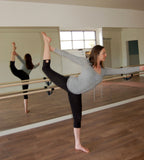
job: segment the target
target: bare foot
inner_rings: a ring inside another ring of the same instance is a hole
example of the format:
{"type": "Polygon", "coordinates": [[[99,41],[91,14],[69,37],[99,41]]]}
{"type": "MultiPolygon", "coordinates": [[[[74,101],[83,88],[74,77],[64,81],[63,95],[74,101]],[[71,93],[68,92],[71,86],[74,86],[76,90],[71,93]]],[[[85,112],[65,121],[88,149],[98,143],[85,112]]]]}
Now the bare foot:
{"type": "Polygon", "coordinates": [[[14,52],[16,49],[15,42],[12,42],[13,50],[14,52]]]}
{"type": "Polygon", "coordinates": [[[15,50],[14,52],[13,50],[12,55],[14,55],[15,57],[16,53],[15,50]]]}
{"type": "Polygon", "coordinates": [[[90,150],[86,148],[81,145],[76,147],[75,146],[75,150],[80,151],[87,153],[91,152],[89,151],[90,150]]]}
{"type": "Polygon", "coordinates": [[[26,114],[30,112],[30,110],[26,110],[25,112],[26,114]]]}
{"type": "Polygon", "coordinates": [[[51,38],[47,36],[45,32],[41,32],[44,40],[46,40],[50,43],[51,42],[51,38]]]}
{"type": "Polygon", "coordinates": [[[12,42],[12,46],[15,46],[15,42],[12,42]]]}

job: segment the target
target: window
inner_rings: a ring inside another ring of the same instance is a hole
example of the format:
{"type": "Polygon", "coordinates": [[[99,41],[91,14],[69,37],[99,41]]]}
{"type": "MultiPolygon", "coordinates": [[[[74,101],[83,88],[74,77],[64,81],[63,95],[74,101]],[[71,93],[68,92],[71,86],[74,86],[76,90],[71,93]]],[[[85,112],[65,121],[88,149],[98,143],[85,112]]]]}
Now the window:
{"type": "Polygon", "coordinates": [[[94,31],[60,31],[60,35],[61,49],[65,50],[80,49],[89,49],[93,47],[95,44],[96,46],[96,32],[94,31]]]}

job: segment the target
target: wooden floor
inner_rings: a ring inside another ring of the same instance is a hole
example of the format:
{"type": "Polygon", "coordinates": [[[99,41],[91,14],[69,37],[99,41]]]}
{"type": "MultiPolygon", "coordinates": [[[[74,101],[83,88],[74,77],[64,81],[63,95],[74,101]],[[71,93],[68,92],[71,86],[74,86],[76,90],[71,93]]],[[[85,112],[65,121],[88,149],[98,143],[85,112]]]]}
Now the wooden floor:
{"type": "MultiPolygon", "coordinates": [[[[46,120],[54,118],[63,116],[69,114],[71,114],[71,110],[69,104],[66,92],[60,89],[59,90],[55,90],[53,94],[49,97],[46,92],[45,92],[38,94],[30,95],[29,98],[29,107],[31,112],[30,113],[26,115],[24,112],[23,101],[23,97],[19,97],[2,100],[0,100],[0,122],[2,122],[0,126],[0,131],[17,127],[46,120]]],[[[144,78],[142,78],[136,77],[138,78],[134,78],[130,81],[128,81],[118,80],[105,82],[96,87],[95,92],[95,101],[94,98],[94,90],[91,91],[84,94],[83,95],[82,100],[83,98],[83,111],[89,109],[120,101],[139,96],[144,94],[144,78]]]]}
{"type": "MultiPolygon", "coordinates": [[[[90,149],[91,153],[87,154],[80,152],[74,150],[74,143],[72,123],[72,119],[38,128],[6,136],[0,137],[0,160],[89,160],[144,160],[144,99],[113,108],[108,109],[83,116],[82,124],[81,137],[82,144],[90,149]]],[[[31,114],[25,115],[23,111],[22,97],[15,99],[2,100],[0,103],[0,131],[12,128],[56,117],[70,114],[71,112],[65,92],[61,90],[57,90],[53,95],[49,96],[45,93],[38,95],[30,95],[30,102],[31,114]]],[[[95,102],[93,98],[93,90],[83,95],[83,110],[85,110],[120,101],[139,96],[144,94],[144,78],[137,77],[130,81],[125,81],[119,80],[112,82],[106,82],[97,88],[96,91],[95,102]]]]}

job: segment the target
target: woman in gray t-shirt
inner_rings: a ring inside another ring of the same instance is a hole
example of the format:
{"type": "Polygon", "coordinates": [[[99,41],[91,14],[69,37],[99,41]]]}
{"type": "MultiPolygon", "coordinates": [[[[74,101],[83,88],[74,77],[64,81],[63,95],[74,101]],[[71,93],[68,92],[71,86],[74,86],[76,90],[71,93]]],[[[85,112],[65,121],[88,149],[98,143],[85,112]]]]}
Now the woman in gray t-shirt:
{"type": "Polygon", "coordinates": [[[82,113],[82,105],[81,94],[92,89],[102,81],[104,76],[109,75],[122,74],[126,74],[130,73],[137,72],[144,70],[144,66],[138,67],[132,67],[116,69],[108,68],[104,68],[103,66],[103,62],[104,62],[107,55],[104,47],[99,45],[94,46],[91,51],[91,53],[89,59],[84,58],[75,56],[65,51],[62,51],[54,48],[50,46],[51,39],[43,32],[42,33],[44,44],[43,66],[42,71],[48,76],[48,78],[58,86],[67,91],[72,112],[74,121],[74,129],[75,145],[75,149],[78,150],[88,153],[90,151],[89,150],[81,145],[80,138],[81,119],[82,113]],[[75,77],[72,76],[68,77],[61,75],[51,69],[50,64],[51,60],[50,51],[53,51],[58,54],[65,57],[78,64],[82,66],[82,71],[79,76],[75,77]]]}
{"type": "MultiPolygon", "coordinates": [[[[32,59],[30,54],[29,53],[25,54],[24,59],[22,58],[21,57],[17,52],[16,54],[16,49],[15,42],[12,43],[13,50],[11,54],[10,68],[12,73],[17,77],[22,80],[29,80],[29,75],[32,70],[33,69],[39,66],[39,63],[35,65],[32,63],[32,59]],[[18,70],[15,66],[15,56],[17,57],[22,64],[21,69],[18,70]]],[[[28,106],[28,95],[24,95],[24,105],[25,113],[29,113],[28,106]]],[[[22,85],[23,90],[27,90],[29,86],[28,84],[23,84],[25,85],[22,85]]],[[[25,93],[27,93],[27,91],[22,92],[25,93]]]]}

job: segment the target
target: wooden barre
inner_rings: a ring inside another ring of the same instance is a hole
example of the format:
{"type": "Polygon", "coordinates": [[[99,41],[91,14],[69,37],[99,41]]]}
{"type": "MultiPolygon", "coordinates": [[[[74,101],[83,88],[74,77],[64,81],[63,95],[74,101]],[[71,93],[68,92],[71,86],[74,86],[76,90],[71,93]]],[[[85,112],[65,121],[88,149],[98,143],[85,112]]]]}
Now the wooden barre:
{"type": "MultiPolygon", "coordinates": [[[[38,83],[50,81],[51,80],[47,78],[45,79],[40,79],[30,80],[26,80],[18,81],[18,83],[13,83],[15,82],[9,83],[2,83],[0,86],[0,88],[12,87],[21,85],[30,84],[38,83]]],[[[73,75],[77,76],[79,73],[76,74],[66,75],[63,76],[69,76],[73,75]]]]}
{"type": "MultiPolygon", "coordinates": [[[[25,91],[29,92],[30,91],[35,91],[43,89],[41,88],[38,88],[34,89],[27,89],[15,92],[11,92],[11,93],[9,91],[8,96],[10,94],[18,94],[20,92],[25,91]]],[[[119,76],[114,76],[116,77],[112,77],[104,79],[103,80],[102,82],[113,80],[125,78],[121,76],[117,77],[119,76]]],[[[57,86],[53,84],[54,85],[46,86],[46,87],[50,89],[52,88],[56,88],[57,86]]],[[[140,74],[138,74],[133,75],[136,76],[140,74]]],[[[144,73],[143,72],[143,74],[144,74],[144,73]]],[[[22,83],[21,82],[21,84],[22,84],[22,83]]],[[[44,87],[45,87],[45,86],[44,85],[44,87]]],[[[1,94],[0,93],[0,95],[1,95],[1,94]]]]}
{"type": "MultiPolygon", "coordinates": [[[[51,88],[58,89],[60,88],[55,85],[50,85],[50,87],[49,85],[47,89],[37,88],[38,89],[33,89],[29,90],[31,89],[26,90],[22,90],[21,92],[28,91],[30,92],[24,93],[19,93],[20,91],[13,93],[15,94],[11,93],[10,95],[5,95],[0,97],[0,101],[1,99],[12,98],[13,97],[26,95],[38,93],[49,91],[51,88]]],[[[105,79],[101,82],[103,82],[111,80],[121,79],[125,77],[120,76],[118,77],[114,77],[105,79]]],[[[144,72],[142,73],[137,74],[133,75],[136,76],[140,74],[144,74],[144,72]]]]}
{"type": "MultiPolygon", "coordinates": [[[[38,93],[50,91],[50,88],[46,89],[42,89],[38,90],[25,93],[21,93],[9,95],[3,96],[0,97],[0,100],[9,98],[13,98],[14,97],[26,95],[38,93]]],[[[59,89],[59,87],[55,87],[55,89],[59,89]]]]}
{"type": "MultiPolygon", "coordinates": [[[[116,77],[107,78],[102,81],[107,81],[119,79],[126,78],[122,76],[114,76],[116,77]]],[[[142,73],[137,73],[136,75],[136,73],[132,75],[134,75],[133,78],[134,76],[143,75],[144,73],[144,72],[140,72],[142,73]]]]}
{"type": "MultiPolygon", "coordinates": [[[[17,83],[13,83],[9,84],[0,85],[0,88],[12,87],[21,85],[30,84],[38,83],[50,81],[51,80],[47,78],[45,79],[31,80],[32,81],[26,80],[25,80],[21,82],[17,83]]],[[[122,76],[118,76],[120,77],[116,76],[111,78],[108,79],[108,80],[117,79],[124,78],[122,76]]],[[[138,74],[140,75],[144,74],[144,72],[142,72],[140,73],[138,74]]],[[[71,74],[76,76],[79,74],[71,74]]],[[[106,79],[104,79],[105,80],[106,82],[106,79]]]]}
{"type": "Polygon", "coordinates": [[[11,82],[0,83],[0,85],[3,85],[12,84],[24,82],[31,81],[41,80],[43,78],[38,78],[36,79],[32,79],[26,80],[22,80],[11,82]]]}
{"type": "MultiPolygon", "coordinates": [[[[12,82],[0,83],[0,85],[12,84],[24,82],[30,81],[28,82],[33,81],[42,80],[42,78],[36,78],[36,79],[22,80],[12,82]]],[[[76,75],[76,76],[80,74],[81,73],[76,73],[74,74],[70,74],[64,75],[62,76],[67,76],[76,75]]],[[[45,75],[44,77],[46,77],[45,75]]],[[[48,79],[48,78],[47,77],[47,79],[48,79]]]]}
{"type": "MultiPolygon", "coordinates": [[[[36,78],[38,79],[26,80],[16,81],[14,82],[0,83],[0,88],[10,87],[15,86],[16,86],[23,84],[21,83],[26,84],[38,83],[48,81],[50,80],[48,78],[43,80],[40,78],[36,78]]],[[[73,75],[77,76],[81,73],[74,73],[76,74],[72,74],[64,75],[65,76],[69,76],[73,75]]],[[[137,65],[129,65],[131,66],[126,66],[122,68],[130,67],[134,67],[137,65]]],[[[138,66],[143,66],[144,64],[142,64],[138,66]]]]}
{"type": "Polygon", "coordinates": [[[2,85],[1,84],[0,88],[12,87],[21,85],[30,84],[38,83],[45,82],[49,81],[49,79],[45,79],[41,80],[43,79],[39,80],[29,81],[28,80],[24,82],[15,83],[2,85]]]}
{"type": "MultiPolygon", "coordinates": [[[[43,88],[39,88],[29,89],[20,90],[15,92],[9,92],[4,94],[0,94],[0,97],[3,96],[15,94],[18,94],[22,92],[36,91],[39,90],[44,89],[45,85],[43,88]]],[[[53,84],[54,85],[46,86],[48,90],[49,89],[56,88],[57,86],[53,84]]],[[[46,89],[46,88],[45,87],[45,89],[46,89]]]]}

